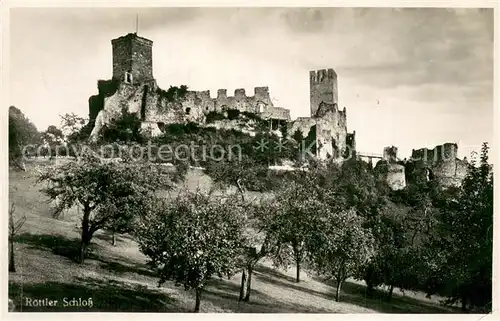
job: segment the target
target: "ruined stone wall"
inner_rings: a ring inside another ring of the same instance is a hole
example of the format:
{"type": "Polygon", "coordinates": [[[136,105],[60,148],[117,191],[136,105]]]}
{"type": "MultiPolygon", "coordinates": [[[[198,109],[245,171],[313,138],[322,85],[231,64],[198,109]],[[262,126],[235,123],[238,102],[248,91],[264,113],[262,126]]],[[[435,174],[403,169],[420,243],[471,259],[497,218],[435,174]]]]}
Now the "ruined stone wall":
{"type": "MultiPolygon", "coordinates": [[[[288,132],[292,137],[298,129],[305,138],[311,129],[315,125],[315,133],[317,148],[317,156],[321,159],[325,159],[333,157],[341,157],[343,152],[347,147],[348,136],[346,122],[346,110],[339,111],[336,104],[328,104],[322,103],[317,117],[306,117],[298,118],[292,123],[288,132]]],[[[350,136],[351,144],[356,142],[353,142],[354,136],[350,136]]]]}
{"type": "Polygon", "coordinates": [[[214,111],[220,112],[230,109],[236,109],[257,114],[266,119],[277,119],[286,121],[290,120],[290,112],[286,109],[273,106],[267,87],[256,87],[254,96],[246,97],[244,90],[236,90],[233,98],[221,95],[226,90],[219,90],[218,98],[211,98],[210,91],[188,91],[181,103],[172,102],[165,96],[163,91],[159,88],[154,80],[146,81],[139,84],[129,84],[121,81],[114,80],[100,83],[99,88],[99,94],[89,98],[89,110],[90,118],[96,121],[94,136],[103,125],[118,117],[123,109],[136,114],[142,121],[150,123],[147,127],[151,127],[153,123],[162,124],[193,122],[204,123],[208,113],[214,111]],[[116,88],[112,88],[109,84],[116,84],[116,88]],[[103,84],[107,84],[106,88],[103,84]]]}
{"type": "Polygon", "coordinates": [[[310,106],[311,116],[315,115],[321,103],[323,102],[331,104],[338,104],[338,98],[337,75],[333,69],[321,69],[323,70],[311,71],[309,76],[310,80],[310,106]]]}
{"type": "Polygon", "coordinates": [[[343,151],[347,148],[347,131],[346,112],[345,108],[339,111],[336,103],[328,104],[330,103],[321,102],[314,118],[317,119],[317,135],[319,150],[319,157],[323,159],[331,157],[337,158],[342,156],[343,151]]]}
{"type": "Polygon", "coordinates": [[[221,112],[230,109],[236,109],[242,112],[248,112],[257,113],[265,111],[268,108],[274,107],[270,97],[268,87],[254,87],[254,96],[247,96],[245,90],[246,89],[236,89],[233,96],[227,96],[227,89],[219,89],[217,92],[217,96],[214,100],[214,111],[221,112]]]}
{"type": "Polygon", "coordinates": [[[290,136],[294,136],[297,131],[301,132],[303,137],[307,136],[312,126],[316,125],[316,120],[312,118],[308,117],[300,117],[290,123],[289,127],[288,132],[290,136]]]}
{"type": "Polygon", "coordinates": [[[330,119],[326,118],[317,119],[317,139],[319,148],[318,152],[319,152],[318,156],[322,159],[325,159],[333,156],[333,157],[337,158],[342,156],[342,152],[347,148],[347,128],[344,126],[340,126],[337,118],[330,119]]]}
{"type": "Polygon", "coordinates": [[[446,144],[436,146],[435,148],[431,149],[424,148],[416,150],[412,150],[411,158],[415,161],[420,160],[432,163],[442,161],[450,161],[456,158],[458,146],[453,143],[444,143],[446,144]]]}
{"type": "Polygon", "coordinates": [[[210,95],[210,91],[188,91],[182,104],[184,111],[186,120],[194,122],[203,122],[205,115],[209,112],[214,110],[214,102],[210,95]]]}
{"type": "MultiPolygon", "coordinates": [[[[99,110],[95,118],[95,123],[91,135],[92,138],[96,138],[100,130],[104,125],[109,123],[116,119],[120,118],[123,113],[123,110],[140,115],[143,101],[144,87],[143,85],[135,85],[123,83],[119,83],[115,92],[111,95],[107,96],[103,94],[101,95],[103,100],[103,108],[99,110]]],[[[95,113],[95,109],[89,112],[95,113]]],[[[96,100],[99,98],[94,98],[90,100],[96,100]]]]}
{"type": "Polygon", "coordinates": [[[391,189],[396,190],[403,189],[406,185],[405,168],[402,164],[392,163],[386,160],[380,160],[376,165],[374,170],[377,176],[385,181],[391,189]]]}
{"type": "Polygon", "coordinates": [[[351,149],[351,152],[355,152],[356,150],[356,140],[355,136],[356,132],[354,130],[353,133],[347,133],[346,141],[346,145],[351,149]]]}
{"type": "Polygon", "coordinates": [[[377,163],[374,169],[377,176],[382,179],[388,184],[391,189],[396,190],[403,189],[406,185],[406,171],[405,167],[402,163],[398,163],[397,153],[398,149],[394,146],[390,146],[388,147],[384,147],[383,154],[383,159],[377,163]]]}
{"type": "MultiPolygon", "coordinates": [[[[336,134],[332,132],[332,128],[327,123],[320,121],[317,122],[316,131],[317,155],[320,159],[337,158],[340,156],[339,147],[333,136],[336,134]]],[[[338,138],[338,132],[337,135],[338,138]]]]}
{"type": "Polygon", "coordinates": [[[441,186],[449,187],[452,186],[459,186],[464,178],[466,174],[467,170],[467,166],[465,162],[459,159],[455,159],[454,161],[441,161],[432,166],[431,169],[434,175],[434,179],[438,181],[441,186]]]}
{"type": "Polygon", "coordinates": [[[144,100],[143,107],[143,121],[154,123],[170,124],[173,123],[183,123],[185,120],[185,111],[181,103],[176,102],[172,102],[167,99],[167,97],[162,96],[160,91],[156,88],[152,87],[145,91],[146,95],[143,99],[144,100]]]}
{"type": "Polygon", "coordinates": [[[157,123],[156,122],[152,122],[142,121],[141,124],[141,132],[148,136],[152,137],[161,135],[162,133],[157,123]]]}
{"type": "Polygon", "coordinates": [[[143,124],[143,129],[156,133],[164,125],[174,123],[181,123],[190,122],[205,123],[207,114],[211,112],[224,112],[228,110],[237,110],[258,115],[265,119],[279,120],[278,124],[290,121],[290,110],[273,106],[268,87],[255,87],[253,96],[247,96],[244,89],[236,89],[233,96],[227,96],[227,89],[218,89],[216,98],[211,98],[210,91],[188,91],[181,102],[172,102],[171,97],[167,97],[166,92],[158,87],[153,77],[152,41],[139,36],[135,33],[130,33],[112,40],[113,76],[111,80],[99,81],[98,86],[99,94],[89,97],[89,117],[94,126],[91,137],[96,138],[101,128],[108,123],[119,117],[124,110],[130,113],[135,113],[143,124]]]}
{"type": "Polygon", "coordinates": [[[98,90],[98,94],[94,95],[89,98],[89,118],[92,123],[95,120],[98,114],[104,107],[104,98],[114,94],[118,90],[119,82],[112,80],[98,80],[97,84],[98,90]]]}
{"type": "Polygon", "coordinates": [[[94,122],[100,110],[102,110],[104,105],[104,97],[98,94],[99,95],[94,95],[90,97],[89,98],[88,102],[89,106],[89,121],[94,122]]]}
{"type": "Polygon", "coordinates": [[[393,163],[397,161],[397,154],[398,148],[394,146],[389,146],[391,147],[385,147],[383,151],[383,159],[391,163],[393,163]]]}
{"type": "Polygon", "coordinates": [[[284,108],[278,107],[268,107],[261,113],[261,117],[265,119],[275,119],[289,121],[290,119],[290,110],[284,108]]]}
{"type": "Polygon", "coordinates": [[[412,157],[408,165],[409,169],[408,171],[410,175],[409,179],[413,181],[433,179],[437,180],[441,186],[447,187],[454,186],[459,186],[465,176],[467,168],[467,163],[461,160],[456,157],[458,148],[457,144],[449,143],[444,143],[446,144],[436,146],[434,149],[430,149],[424,148],[412,151],[412,157]]]}
{"type": "MultiPolygon", "coordinates": [[[[190,121],[203,122],[206,115],[211,112],[223,112],[229,110],[238,110],[241,112],[248,112],[256,114],[260,114],[262,118],[269,119],[269,118],[290,121],[290,111],[284,108],[274,107],[270,97],[268,87],[255,87],[254,92],[254,96],[247,96],[244,89],[236,89],[234,96],[227,96],[227,89],[218,89],[216,98],[211,98],[210,91],[189,91],[186,95],[185,99],[182,103],[184,110],[186,119],[190,121]]],[[[156,118],[162,118],[159,115],[150,116],[156,118]]]]}

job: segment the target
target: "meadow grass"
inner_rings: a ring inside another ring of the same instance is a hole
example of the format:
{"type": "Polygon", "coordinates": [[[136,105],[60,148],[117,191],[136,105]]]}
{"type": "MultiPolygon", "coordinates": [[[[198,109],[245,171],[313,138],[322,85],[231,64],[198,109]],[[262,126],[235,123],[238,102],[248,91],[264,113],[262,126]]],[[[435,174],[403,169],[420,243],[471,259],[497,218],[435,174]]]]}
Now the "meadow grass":
{"type": "MultiPolygon", "coordinates": [[[[83,264],[76,263],[75,258],[79,241],[79,231],[77,227],[79,213],[76,209],[67,211],[58,219],[53,218],[51,205],[40,191],[41,185],[35,184],[35,176],[32,167],[28,164],[28,172],[11,169],[9,173],[9,201],[16,205],[16,215],[26,215],[27,219],[15,242],[17,272],[9,274],[9,298],[15,301],[16,311],[68,312],[72,311],[139,312],[190,312],[194,307],[194,293],[168,282],[159,287],[157,275],[146,264],[146,258],[139,250],[137,245],[129,235],[118,235],[115,247],[111,243],[111,235],[104,231],[97,232],[92,242],[89,257],[83,264]],[[60,304],[54,307],[31,307],[26,305],[26,298],[59,300],[77,298],[87,299],[92,297],[93,307],[65,307],[60,304]]],[[[364,282],[350,280],[342,286],[341,303],[334,300],[335,284],[307,272],[303,273],[301,283],[294,283],[294,269],[284,270],[275,269],[269,261],[263,260],[257,267],[254,274],[250,302],[238,302],[240,273],[229,279],[213,279],[202,294],[201,312],[287,313],[452,313],[461,311],[439,305],[437,298],[428,299],[421,293],[395,291],[391,303],[383,300],[383,291],[378,290],[375,296],[367,298],[364,282]]],[[[211,186],[211,179],[197,171],[188,173],[185,184],[190,189],[198,188],[207,189],[211,186]]]]}

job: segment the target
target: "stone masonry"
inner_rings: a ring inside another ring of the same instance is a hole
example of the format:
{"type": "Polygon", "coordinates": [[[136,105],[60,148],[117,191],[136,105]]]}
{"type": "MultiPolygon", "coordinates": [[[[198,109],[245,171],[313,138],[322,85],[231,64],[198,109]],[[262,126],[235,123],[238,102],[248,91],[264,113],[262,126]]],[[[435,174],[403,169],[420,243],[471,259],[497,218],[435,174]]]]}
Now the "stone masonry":
{"type": "Polygon", "coordinates": [[[310,83],[310,107],[311,117],[304,117],[298,118],[291,124],[289,132],[292,136],[299,130],[304,137],[313,134],[316,140],[316,156],[320,159],[340,159],[347,154],[352,156],[355,152],[355,132],[351,133],[347,133],[347,118],[345,106],[341,111],[337,105],[338,96],[337,75],[333,69],[324,69],[309,72],[310,83]]]}
{"type": "Polygon", "coordinates": [[[459,186],[466,174],[467,170],[467,161],[457,158],[458,147],[457,144],[451,143],[445,143],[444,145],[439,145],[432,149],[423,148],[416,150],[412,150],[412,153],[410,161],[411,167],[408,178],[410,181],[423,180],[436,180],[442,186],[448,187],[455,186],[459,186]]]}
{"type": "Polygon", "coordinates": [[[212,98],[209,91],[188,91],[181,103],[170,102],[162,93],[153,76],[152,41],[131,33],[111,41],[113,52],[113,76],[111,80],[97,82],[99,94],[89,98],[89,117],[94,126],[90,139],[96,139],[101,128],[118,117],[125,110],[140,117],[143,129],[148,131],[153,135],[161,134],[161,127],[167,124],[193,122],[204,124],[207,115],[212,112],[223,113],[228,110],[253,113],[271,122],[271,127],[275,124],[288,123],[290,136],[299,130],[303,136],[313,135],[316,145],[316,156],[321,159],[340,158],[347,149],[352,153],[355,146],[355,133],[347,133],[346,109],[339,110],[337,103],[338,98],[337,75],[333,69],[324,69],[310,72],[310,107],[311,117],[300,118],[290,123],[290,110],[274,106],[269,93],[269,88],[265,86],[255,87],[252,96],[247,95],[244,89],[236,89],[233,96],[228,95],[226,89],[218,89],[216,98],[212,98]]]}
{"type": "MultiPolygon", "coordinates": [[[[316,143],[316,156],[320,159],[342,159],[355,155],[356,143],[356,132],[348,133],[346,109],[338,108],[338,94],[337,73],[332,69],[322,69],[309,72],[310,88],[310,117],[300,117],[290,122],[290,110],[273,105],[267,86],[255,87],[252,95],[247,95],[244,89],[236,89],[233,95],[228,95],[226,89],[218,89],[216,97],[211,97],[210,91],[188,91],[182,102],[171,102],[165,95],[165,91],[158,87],[153,75],[152,41],[132,33],[112,40],[113,74],[112,79],[98,81],[98,94],[89,98],[89,117],[94,126],[90,139],[96,139],[102,127],[118,118],[125,110],[140,117],[142,129],[146,130],[153,135],[161,135],[161,129],[165,124],[194,122],[204,124],[209,113],[214,112],[223,113],[229,110],[253,113],[270,122],[270,128],[275,129],[273,125],[287,123],[287,133],[294,138],[299,131],[303,137],[313,138],[316,143]]],[[[456,158],[457,144],[446,143],[431,150],[425,149],[413,150],[411,160],[403,162],[397,160],[397,147],[385,147],[383,159],[376,164],[375,171],[382,175],[392,189],[400,189],[413,180],[424,179],[436,179],[444,186],[458,186],[465,175],[467,163],[456,158]]]]}
{"type": "Polygon", "coordinates": [[[397,147],[393,146],[385,147],[383,153],[383,159],[377,163],[374,169],[375,174],[384,179],[391,189],[396,190],[403,189],[406,185],[405,166],[398,161],[397,154],[397,147]]]}
{"type": "Polygon", "coordinates": [[[212,98],[209,91],[188,91],[182,103],[172,103],[162,94],[162,90],[158,86],[152,72],[152,48],[153,42],[134,33],[111,40],[113,52],[113,79],[98,82],[99,94],[89,98],[89,119],[95,124],[90,139],[96,139],[102,127],[117,117],[125,110],[131,113],[135,113],[140,117],[143,124],[143,129],[147,129],[154,135],[162,134],[160,128],[164,124],[194,122],[203,123],[207,114],[211,112],[222,112],[233,109],[243,112],[255,113],[264,119],[286,122],[290,121],[290,110],[274,106],[271,100],[268,86],[255,87],[253,96],[247,96],[244,89],[236,89],[233,96],[227,96],[227,89],[218,89],[216,98],[212,98]]]}
{"type": "Polygon", "coordinates": [[[310,71],[309,77],[310,81],[310,106],[311,118],[315,115],[321,103],[334,104],[338,104],[338,95],[337,76],[336,72],[332,69],[323,70],[310,71]]]}

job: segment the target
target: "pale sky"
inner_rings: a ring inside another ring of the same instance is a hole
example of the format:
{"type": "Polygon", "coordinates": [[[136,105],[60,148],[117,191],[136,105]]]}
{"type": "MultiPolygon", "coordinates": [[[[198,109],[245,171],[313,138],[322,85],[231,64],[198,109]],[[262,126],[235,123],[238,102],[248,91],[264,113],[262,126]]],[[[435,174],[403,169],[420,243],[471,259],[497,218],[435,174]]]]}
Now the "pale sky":
{"type": "Polygon", "coordinates": [[[485,141],[492,143],[493,131],[493,9],[450,9],[330,8],[326,9],[272,8],[184,8],[124,8],[17,8],[10,11],[10,104],[20,108],[41,131],[51,124],[60,125],[60,114],[73,112],[88,118],[88,97],[97,93],[97,79],[111,79],[112,71],[111,39],[135,31],[135,16],[139,13],[139,35],[153,40],[153,73],[161,88],[185,84],[192,90],[210,90],[213,98],[218,88],[227,88],[230,95],[237,88],[245,88],[248,96],[256,86],[269,86],[275,106],[291,109],[292,118],[309,115],[309,70],[332,68],[338,73],[339,105],[346,108],[348,132],[356,131],[357,149],[364,152],[381,153],[384,146],[398,145],[400,158],[409,157],[411,150],[451,142],[459,143],[459,155],[464,156],[485,141]]]}

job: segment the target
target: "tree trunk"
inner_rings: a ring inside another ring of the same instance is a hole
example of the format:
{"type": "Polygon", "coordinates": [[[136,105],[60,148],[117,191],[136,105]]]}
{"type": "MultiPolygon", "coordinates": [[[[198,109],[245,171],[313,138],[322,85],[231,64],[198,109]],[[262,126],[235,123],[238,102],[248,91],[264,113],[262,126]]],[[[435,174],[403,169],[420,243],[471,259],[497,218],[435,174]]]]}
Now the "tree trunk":
{"type": "Polygon", "coordinates": [[[242,201],[245,202],[245,196],[244,189],[241,183],[241,179],[237,179],[236,181],[237,187],[241,195],[242,201]]]}
{"type": "Polygon", "coordinates": [[[340,279],[338,280],[337,281],[337,285],[335,298],[336,302],[339,302],[340,297],[340,293],[341,287],[343,281],[340,279]]]}
{"type": "Polygon", "coordinates": [[[292,245],[293,253],[296,265],[296,283],[300,283],[300,267],[303,251],[302,253],[303,247],[303,241],[299,241],[295,240],[292,243],[292,245]]]}
{"type": "Polygon", "coordinates": [[[199,312],[201,300],[201,288],[196,288],[196,300],[194,312],[197,313],[199,312]]]}
{"type": "Polygon", "coordinates": [[[10,249],[9,266],[9,272],[16,272],[15,264],[14,249],[14,244],[13,240],[11,240],[9,241],[10,245],[10,249]]]}
{"type": "Polygon", "coordinates": [[[90,241],[89,224],[90,209],[86,205],[84,208],[84,213],[82,221],[82,228],[81,241],[80,252],[79,263],[83,263],[85,258],[86,252],[90,241]]]}
{"type": "Polygon", "coordinates": [[[465,296],[463,295],[462,294],[461,303],[461,307],[462,311],[465,311],[463,312],[467,311],[467,300],[465,296]]]}
{"type": "Polygon", "coordinates": [[[374,285],[372,281],[370,280],[366,280],[367,289],[366,292],[367,297],[372,297],[374,293],[374,285]]]}
{"type": "Polygon", "coordinates": [[[82,239],[80,249],[79,263],[84,263],[85,258],[88,244],[87,245],[87,241],[82,239]]]}
{"type": "Polygon", "coordinates": [[[394,287],[394,285],[390,285],[389,293],[388,294],[387,301],[389,302],[391,301],[394,287]]]}
{"type": "Polygon", "coordinates": [[[22,155],[17,159],[16,157],[12,157],[11,159],[15,166],[22,170],[22,171],[26,171],[26,168],[25,163],[22,155]]]}
{"type": "Polygon", "coordinates": [[[299,283],[300,281],[300,261],[298,260],[296,260],[296,283],[299,283]]]}
{"type": "Polygon", "coordinates": [[[246,295],[244,299],[244,301],[248,302],[250,298],[251,288],[251,284],[253,268],[252,266],[249,266],[248,271],[247,287],[246,291],[246,295]]]}
{"type": "Polygon", "coordinates": [[[240,290],[239,301],[242,301],[246,296],[245,290],[247,289],[247,285],[246,287],[247,281],[246,272],[246,268],[243,268],[242,270],[242,274],[240,290]]]}

